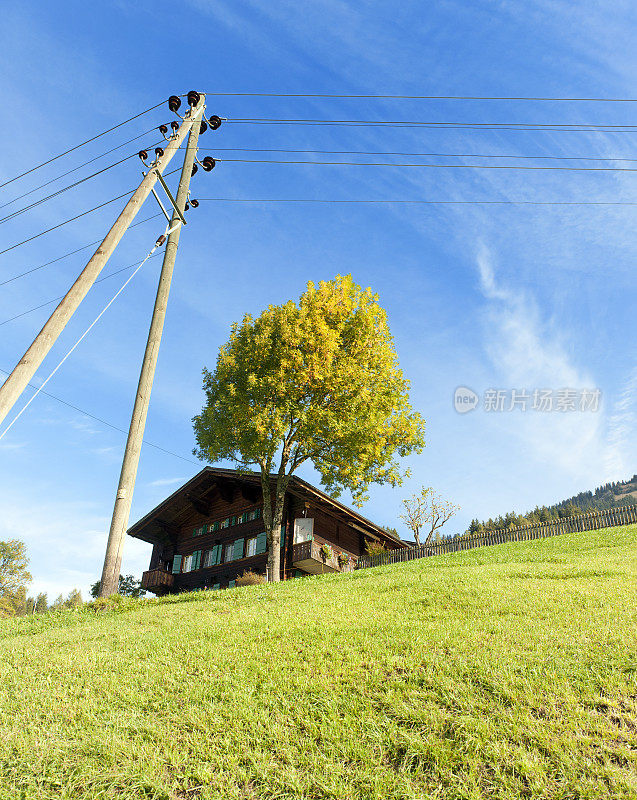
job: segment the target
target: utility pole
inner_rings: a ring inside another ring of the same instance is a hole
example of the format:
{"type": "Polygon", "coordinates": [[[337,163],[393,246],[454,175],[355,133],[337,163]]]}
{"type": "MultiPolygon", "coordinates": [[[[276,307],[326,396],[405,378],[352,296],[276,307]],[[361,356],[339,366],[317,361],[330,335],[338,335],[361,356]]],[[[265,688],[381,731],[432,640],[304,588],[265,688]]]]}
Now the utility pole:
{"type": "MultiPolygon", "coordinates": [[[[156,298],[133,411],[114,507],[101,579],[99,597],[107,597],[117,592],[124,543],[129,517],[153,381],[163,329],[167,304],[181,229],[180,215],[174,209],[169,227],[174,228],[168,236],[156,298]]],[[[176,199],[176,207],[183,215],[188,198],[189,187],[196,155],[200,126],[196,124],[191,127],[176,199]]],[[[205,97],[200,95],[198,103],[192,108],[192,114],[203,113],[205,97]]]]}
{"type": "Polygon", "coordinates": [[[189,112],[167,145],[162,155],[158,157],[94,254],[65,296],[61,301],[12,372],[0,388],[0,425],[10,411],[97,278],[144,202],[153,189],[158,178],[157,173],[162,173],[179,148],[190,129],[199,131],[199,125],[193,125],[193,120],[198,119],[202,112],[199,105],[189,112]]]}

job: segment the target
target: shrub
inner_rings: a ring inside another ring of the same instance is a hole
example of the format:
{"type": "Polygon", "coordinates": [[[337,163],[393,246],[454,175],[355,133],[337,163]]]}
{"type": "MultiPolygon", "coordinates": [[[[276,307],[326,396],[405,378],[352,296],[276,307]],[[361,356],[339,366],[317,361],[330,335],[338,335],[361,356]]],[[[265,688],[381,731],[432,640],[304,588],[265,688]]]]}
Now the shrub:
{"type": "Polygon", "coordinates": [[[241,586],[256,585],[266,583],[266,577],[262,574],[247,569],[243,574],[236,579],[235,586],[241,586]]]}
{"type": "Polygon", "coordinates": [[[349,564],[350,560],[349,556],[345,553],[340,552],[338,556],[338,562],[341,568],[345,567],[349,564]]]}
{"type": "Polygon", "coordinates": [[[322,558],[327,561],[332,558],[333,554],[332,548],[328,544],[324,543],[321,547],[319,552],[322,558]]]}
{"type": "Polygon", "coordinates": [[[366,543],[366,552],[371,556],[376,556],[386,552],[386,546],[381,542],[371,540],[366,543]]]}
{"type": "Polygon", "coordinates": [[[87,604],[85,606],[95,612],[109,611],[114,610],[121,610],[125,604],[124,597],[119,594],[113,594],[107,597],[99,598],[87,604]]]}

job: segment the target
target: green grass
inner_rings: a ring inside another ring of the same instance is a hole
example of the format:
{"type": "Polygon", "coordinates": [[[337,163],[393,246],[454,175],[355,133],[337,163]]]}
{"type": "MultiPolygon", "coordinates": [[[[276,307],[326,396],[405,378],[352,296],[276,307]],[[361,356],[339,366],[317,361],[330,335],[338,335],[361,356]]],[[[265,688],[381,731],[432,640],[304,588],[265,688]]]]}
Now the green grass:
{"type": "Polygon", "coordinates": [[[167,799],[246,798],[444,798],[448,800],[487,798],[637,798],[637,525],[500,546],[356,572],[218,592],[197,593],[152,601],[127,601],[119,610],[97,613],[86,609],[0,623],[0,798],[167,799]]]}

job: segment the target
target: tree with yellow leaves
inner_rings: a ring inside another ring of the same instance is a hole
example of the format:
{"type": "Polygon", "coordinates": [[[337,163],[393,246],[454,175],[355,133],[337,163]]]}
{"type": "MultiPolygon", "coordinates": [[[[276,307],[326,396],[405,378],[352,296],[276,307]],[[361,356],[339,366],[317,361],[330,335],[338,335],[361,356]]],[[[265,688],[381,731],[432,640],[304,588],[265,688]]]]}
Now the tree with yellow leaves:
{"type": "Polygon", "coordinates": [[[325,489],[337,496],[346,489],[360,506],[371,483],[400,484],[407,472],[400,469],[397,459],[424,448],[424,420],[410,407],[408,395],[409,384],[401,372],[385,314],[376,294],[355,284],[351,276],[338,276],[333,280],[309,285],[298,301],[269,307],[257,318],[246,315],[240,324],[234,323],[229,341],[221,347],[214,373],[203,369],[206,403],[201,413],[193,419],[196,442],[195,456],[211,461],[234,459],[238,470],[259,469],[264,500],[263,515],[268,539],[268,574],[271,581],[280,580],[278,556],[284,497],[292,474],[305,462],[311,462],[320,474],[325,489]]]}

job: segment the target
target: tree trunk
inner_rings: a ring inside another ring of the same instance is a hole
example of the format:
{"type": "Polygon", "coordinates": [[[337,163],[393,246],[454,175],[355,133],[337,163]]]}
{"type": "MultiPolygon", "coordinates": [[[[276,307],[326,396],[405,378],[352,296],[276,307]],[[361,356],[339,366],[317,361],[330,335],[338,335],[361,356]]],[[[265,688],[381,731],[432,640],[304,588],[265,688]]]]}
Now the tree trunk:
{"type": "Polygon", "coordinates": [[[420,541],[419,532],[419,528],[418,530],[417,528],[413,530],[415,539],[416,547],[419,547],[421,543],[420,541]]]}
{"type": "Polygon", "coordinates": [[[278,582],[281,578],[280,568],[281,552],[281,528],[283,516],[283,509],[285,496],[290,477],[286,475],[279,475],[276,482],[274,502],[274,509],[273,507],[269,474],[262,469],[261,476],[263,499],[263,518],[266,531],[268,548],[268,557],[267,561],[269,582],[278,582]]]}

